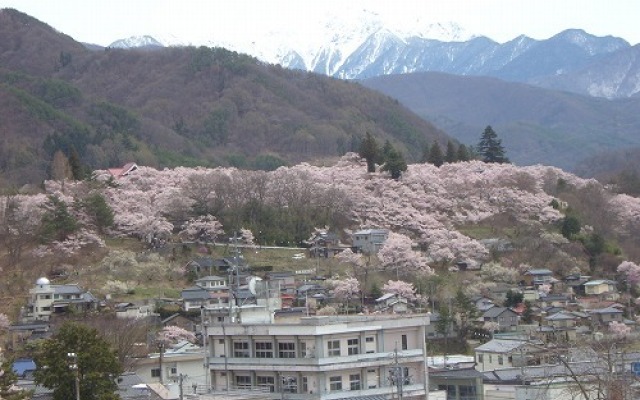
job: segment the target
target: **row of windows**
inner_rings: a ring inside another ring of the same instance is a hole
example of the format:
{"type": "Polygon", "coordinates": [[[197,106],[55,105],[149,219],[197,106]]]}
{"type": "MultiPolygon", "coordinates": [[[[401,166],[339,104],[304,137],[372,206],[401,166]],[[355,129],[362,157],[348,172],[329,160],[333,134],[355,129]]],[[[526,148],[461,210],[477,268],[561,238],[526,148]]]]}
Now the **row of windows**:
{"type": "MultiPolygon", "coordinates": [[[[274,358],[273,342],[254,342],[255,352],[255,358],[274,358]]],[[[233,356],[237,358],[250,358],[249,343],[245,341],[235,341],[233,344],[233,356]]],[[[278,343],[278,358],[296,358],[295,349],[295,344],[291,342],[278,343]]]]}
{"type": "MultiPolygon", "coordinates": [[[[498,355],[497,358],[497,360],[499,365],[503,365],[504,363],[504,358],[502,355],[498,355]]],[[[484,354],[478,354],[478,363],[483,363],[484,361],[484,354]]],[[[493,358],[491,354],[489,354],[488,357],[488,362],[491,363],[493,362],[493,358]]],[[[509,356],[508,359],[509,362],[512,362],[512,357],[509,356]]]]}
{"type": "MultiPolygon", "coordinates": [[[[259,358],[274,358],[274,342],[256,341],[254,344],[254,357],[259,358]]],[[[280,342],[277,351],[278,358],[296,358],[296,352],[295,343],[291,342],[280,342]]],[[[233,341],[233,357],[240,358],[247,358],[251,357],[248,341],[233,341]]],[[[341,340],[329,340],[327,343],[327,357],[338,357],[342,355],[341,340]]],[[[361,353],[360,342],[359,338],[347,339],[347,355],[357,355],[361,353]]],[[[402,350],[408,350],[408,340],[407,335],[402,335],[401,340],[402,350]]],[[[371,343],[375,342],[375,337],[369,336],[365,338],[365,343],[371,343]]],[[[302,354],[303,358],[306,354],[306,348],[303,343],[302,354]]],[[[372,353],[376,350],[369,350],[368,353],[372,353]]]]}

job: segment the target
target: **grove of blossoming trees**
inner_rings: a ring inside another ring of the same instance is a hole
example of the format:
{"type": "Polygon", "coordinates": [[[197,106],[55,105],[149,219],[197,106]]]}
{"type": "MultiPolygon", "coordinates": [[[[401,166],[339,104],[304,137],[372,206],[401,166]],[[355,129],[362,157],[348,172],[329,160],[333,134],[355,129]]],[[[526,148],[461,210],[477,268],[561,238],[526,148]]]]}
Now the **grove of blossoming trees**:
{"type": "MultiPolygon", "coordinates": [[[[508,215],[514,222],[537,227],[541,241],[548,230],[564,217],[562,209],[552,206],[562,188],[591,190],[597,182],[579,178],[556,168],[540,166],[520,167],[509,164],[490,164],[474,161],[445,164],[439,168],[429,164],[414,164],[396,181],[383,172],[367,173],[365,162],[354,153],[348,153],[333,166],[319,167],[304,163],[291,167],[282,167],[272,172],[243,171],[232,168],[179,168],[159,170],[142,166],[127,176],[114,180],[104,171],[96,171],[93,184],[46,182],[45,190],[65,203],[84,228],[67,239],[72,250],[89,241],[91,229],[80,207],[74,207],[75,201],[96,191],[100,192],[114,212],[113,226],[106,231],[109,235],[167,239],[180,230],[191,240],[203,235],[210,239],[242,229],[252,232],[261,231],[261,243],[301,243],[316,226],[330,226],[338,232],[345,228],[383,227],[392,230],[389,240],[378,256],[383,266],[396,273],[429,272],[434,266],[469,260],[486,261],[490,254],[486,246],[463,233],[459,227],[477,225],[497,216],[508,215]]],[[[640,231],[640,200],[623,195],[606,197],[608,212],[621,222],[614,226],[620,233],[640,231]]],[[[44,212],[37,206],[46,203],[46,195],[16,197],[19,214],[35,220],[44,212]]],[[[5,210],[1,216],[7,219],[5,210]]]]}

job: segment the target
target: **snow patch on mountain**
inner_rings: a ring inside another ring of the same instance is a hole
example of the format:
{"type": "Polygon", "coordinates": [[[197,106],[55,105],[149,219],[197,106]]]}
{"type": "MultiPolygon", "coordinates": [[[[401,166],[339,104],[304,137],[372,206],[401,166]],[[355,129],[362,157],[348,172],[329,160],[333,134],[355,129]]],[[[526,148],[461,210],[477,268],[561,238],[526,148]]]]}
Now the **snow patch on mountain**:
{"type": "Polygon", "coordinates": [[[148,35],[142,36],[132,36],[128,38],[118,40],[109,45],[108,47],[113,48],[129,48],[152,47],[164,47],[164,45],[153,37],[148,35]]]}

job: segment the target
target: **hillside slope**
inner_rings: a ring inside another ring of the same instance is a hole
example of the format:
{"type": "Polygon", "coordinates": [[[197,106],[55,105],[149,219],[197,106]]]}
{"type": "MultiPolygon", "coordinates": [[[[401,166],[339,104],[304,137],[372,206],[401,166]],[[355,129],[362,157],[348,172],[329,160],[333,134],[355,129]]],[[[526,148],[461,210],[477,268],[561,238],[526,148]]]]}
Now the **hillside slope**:
{"type": "Polygon", "coordinates": [[[229,166],[270,169],[285,164],[303,161],[321,162],[357,148],[360,138],[368,131],[381,141],[390,140],[411,160],[419,157],[423,144],[436,140],[444,143],[448,136],[391,99],[359,85],[305,72],[293,71],[262,63],[254,58],[218,48],[169,48],[153,51],[109,49],[98,52],[88,50],[69,37],[22,13],[5,9],[0,14],[0,89],[4,96],[0,111],[0,129],[5,144],[2,148],[0,171],[9,183],[36,182],[45,178],[54,153],[60,149],[69,157],[75,148],[87,169],[105,168],[134,160],[141,164],[159,167],[180,165],[229,166]]]}

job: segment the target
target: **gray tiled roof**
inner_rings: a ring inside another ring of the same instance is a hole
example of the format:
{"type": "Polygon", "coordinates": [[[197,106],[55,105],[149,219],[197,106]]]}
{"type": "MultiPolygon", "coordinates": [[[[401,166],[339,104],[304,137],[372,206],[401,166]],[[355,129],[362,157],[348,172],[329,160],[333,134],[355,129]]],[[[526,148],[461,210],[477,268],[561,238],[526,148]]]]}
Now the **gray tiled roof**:
{"type": "Polygon", "coordinates": [[[494,339],[486,343],[475,348],[475,351],[485,352],[500,353],[507,353],[517,349],[527,344],[527,341],[517,340],[498,339],[494,339]]]}

